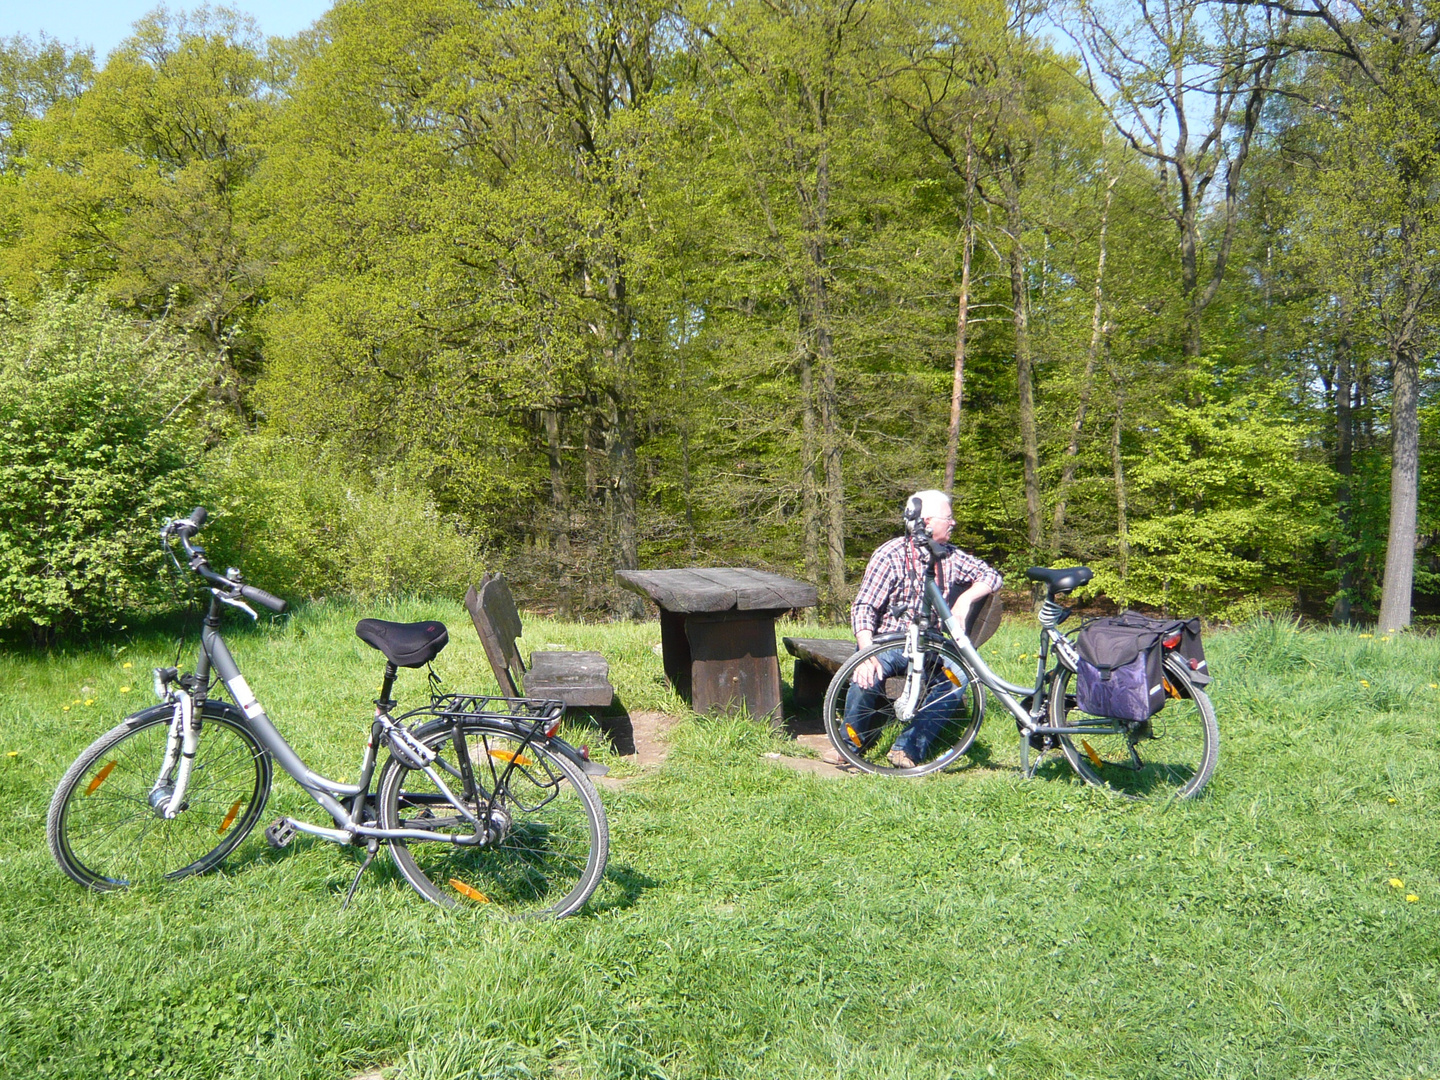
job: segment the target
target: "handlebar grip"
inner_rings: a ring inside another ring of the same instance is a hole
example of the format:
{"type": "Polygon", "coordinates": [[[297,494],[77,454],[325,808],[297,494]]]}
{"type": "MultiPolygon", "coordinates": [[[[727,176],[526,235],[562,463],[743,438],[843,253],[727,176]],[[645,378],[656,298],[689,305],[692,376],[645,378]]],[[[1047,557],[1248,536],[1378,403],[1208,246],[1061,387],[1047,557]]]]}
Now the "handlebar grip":
{"type": "Polygon", "coordinates": [[[276,613],[282,613],[286,611],[288,606],[287,602],[253,586],[247,585],[242,585],[239,590],[243,598],[258,604],[276,613]]]}
{"type": "Polygon", "coordinates": [[[206,509],[202,506],[197,506],[192,511],[188,518],[195,528],[198,529],[203,526],[208,516],[206,509]]]}

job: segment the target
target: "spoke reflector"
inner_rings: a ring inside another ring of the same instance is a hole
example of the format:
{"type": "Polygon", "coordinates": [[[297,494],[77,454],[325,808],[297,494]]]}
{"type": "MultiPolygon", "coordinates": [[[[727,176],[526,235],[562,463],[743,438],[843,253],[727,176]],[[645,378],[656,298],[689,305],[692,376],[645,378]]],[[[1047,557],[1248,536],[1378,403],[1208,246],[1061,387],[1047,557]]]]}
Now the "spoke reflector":
{"type": "Polygon", "coordinates": [[[1162,683],[1169,696],[1178,700],[1181,696],[1178,690],[1167,678],[1162,676],[1162,683]]]}
{"type": "Polygon", "coordinates": [[[504,761],[526,766],[533,765],[533,761],[522,754],[513,753],[505,750],[493,749],[489,751],[490,756],[504,761]]]}
{"type": "Polygon", "coordinates": [[[236,817],[243,802],[243,799],[237,799],[223,819],[218,829],[218,834],[223,835],[232,824],[236,817]]]}
{"type": "Polygon", "coordinates": [[[86,795],[93,794],[96,789],[105,781],[110,773],[116,767],[117,762],[112,760],[101,769],[99,773],[95,776],[86,788],[86,795]]]}
{"type": "Polygon", "coordinates": [[[1094,767],[1098,769],[1103,768],[1104,764],[1102,760],[1088,741],[1082,739],[1082,746],[1088,758],[1094,767]]]}
{"type": "Polygon", "coordinates": [[[479,891],[466,883],[452,877],[448,883],[453,889],[472,900],[482,903],[490,903],[489,898],[479,891]]]}
{"type": "Polygon", "coordinates": [[[962,685],[960,678],[946,665],[942,664],[942,669],[947,678],[958,688],[962,685]]]}
{"type": "Polygon", "coordinates": [[[861,748],[863,741],[853,727],[847,723],[845,729],[848,738],[857,749],[861,748]]]}

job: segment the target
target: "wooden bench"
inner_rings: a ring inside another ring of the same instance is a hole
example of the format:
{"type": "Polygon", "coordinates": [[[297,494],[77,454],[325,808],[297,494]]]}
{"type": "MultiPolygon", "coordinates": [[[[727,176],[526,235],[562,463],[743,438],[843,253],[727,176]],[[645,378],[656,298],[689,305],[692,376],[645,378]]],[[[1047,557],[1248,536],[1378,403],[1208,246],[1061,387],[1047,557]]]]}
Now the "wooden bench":
{"type": "MultiPolygon", "coordinates": [[[[795,658],[793,686],[795,707],[809,708],[821,705],[831,680],[840,667],[857,650],[854,641],[847,639],[800,638],[784,637],[783,643],[787,651],[795,658]]],[[[990,638],[998,628],[1004,610],[998,594],[992,594],[973,607],[967,618],[967,634],[977,648],[990,638]]]]}
{"type": "Polygon", "coordinates": [[[511,591],[503,575],[485,574],[478,588],[473,586],[468,590],[465,601],[503,695],[563,701],[567,708],[596,709],[610,706],[616,694],[608,678],[608,663],[600,653],[579,651],[556,651],[532,652],[528,667],[518,652],[517,639],[522,635],[522,624],[511,591]]]}

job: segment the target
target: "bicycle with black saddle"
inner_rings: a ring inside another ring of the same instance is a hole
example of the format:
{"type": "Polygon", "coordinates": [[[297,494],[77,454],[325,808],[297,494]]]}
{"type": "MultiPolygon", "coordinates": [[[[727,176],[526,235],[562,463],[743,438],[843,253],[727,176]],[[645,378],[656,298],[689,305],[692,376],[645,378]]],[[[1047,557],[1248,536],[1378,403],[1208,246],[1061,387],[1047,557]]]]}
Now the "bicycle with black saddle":
{"type": "Polygon", "coordinates": [[[183,549],[187,568],[205,581],[211,594],[194,671],[183,674],[175,667],[154,670],[158,705],[135,713],[87,747],[62,778],[49,807],[46,838],[63,872],[88,889],[108,890],[199,873],[216,867],[251,832],[264,811],[277,763],[331,818],[326,825],[283,816],[264,831],[272,846],[285,847],[299,834],[365,849],[347,899],[383,843],[406,881],[426,899],[443,906],[474,905],[512,917],[569,915],[582,907],[600,882],[608,858],[608,820],[590,778],[608,771],[557,736],[565,706],[555,702],[441,692],[432,667],[428,703],[401,715],[391,695],[400,668],[428,667],[449,641],[441,622],[400,623],[364,618],[355,633],[385,657],[384,674],[357,783],[344,783],[310,770],[280,733],[245,679],[220,634],[222,607],[236,607],[257,618],[252,603],[280,613],[286,602],[246,583],[235,567],[218,574],[193,539],[207,516],[197,507],[188,518],[166,522],[161,542],[178,569],[175,543],[183,549]],[[223,684],[234,703],[212,695],[223,684]]]}
{"type": "Polygon", "coordinates": [[[952,765],[970,751],[982,724],[988,697],[993,695],[1012,716],[1019,731],[1021,773],[1033,777],[1049,753],[1059,752],[1085,782],[1133,798],[1189,799],[1203,790],[1217,763],[1219,736],[1213,707],[1201,684],[1209,681],[1181,655],[1181,632],[1155,635],[1163,660],[1157,694],[1163,693],[1163,708],[1140,720],[1092,714],[1082,709],[1075,690],[1081,657],[1074,642],[1058,629],[1073,613],[1057,599],[1092,580],[1091,568],[1029,568],[1026,576],[1046,586],[1046,598],[1039,611],[1040,637],[1034,685],[1008,683],[985,664],[935,582],[935,563],[944,553],[928,534],[916,508],[905,520],[921,556],[916,569],[924,578],[920,604],[905,612],[906,629],[876,638],[869,648],[857,652],[838,669],[826,694],[822,714],[829,739],[846,762],[866,772],[920,776],[952,765]],[[888,759],[889,748],[907,731],[909,746],[925,745],[926,751],[913,767],[899,767],[888,759]],[[853,678],[858,668],[878,658],[892,674],[877,685],[863,685],[853,678]]]}

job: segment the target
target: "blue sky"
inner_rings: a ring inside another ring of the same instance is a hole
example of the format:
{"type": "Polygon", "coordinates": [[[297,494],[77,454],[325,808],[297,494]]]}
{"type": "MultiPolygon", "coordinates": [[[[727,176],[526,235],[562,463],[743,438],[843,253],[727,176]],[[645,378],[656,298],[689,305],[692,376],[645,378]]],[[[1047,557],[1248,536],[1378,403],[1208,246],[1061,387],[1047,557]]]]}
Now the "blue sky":
{"type": "MultiPolygon", "coordinates": [[[[127,35],[135,21],[160,5],[158,0],[0,0],[0,39],[22,34],[34,40],[43,33],[68,45],[93,46],[99,62],[127,35]]],[[[331,0],[234,0],[211,6],[224,6],[252,15],[265,36],[289,36],[307,27],[331,7],[331,0]]],[[[173,3],[166,4],[172,11],[189,10],[200,4],[173,3]]]]}

